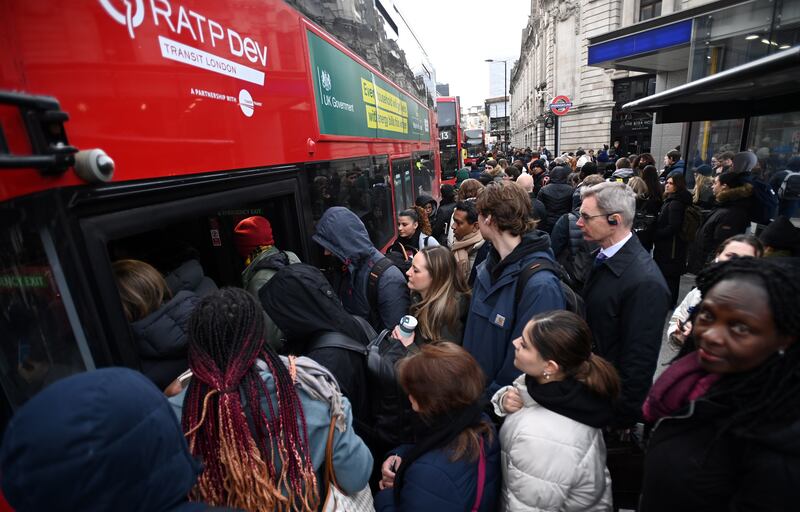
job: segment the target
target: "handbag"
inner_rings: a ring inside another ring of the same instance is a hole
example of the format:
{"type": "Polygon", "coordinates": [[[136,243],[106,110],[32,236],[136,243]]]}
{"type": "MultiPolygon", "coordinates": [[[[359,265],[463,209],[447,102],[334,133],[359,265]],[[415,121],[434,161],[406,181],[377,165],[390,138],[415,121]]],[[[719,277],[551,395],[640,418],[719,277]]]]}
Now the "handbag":
{"type": "Polygon", "coordinates": [[[606,442],[607,451],[606,462],[612,481],[612,497],[615,511],[620,508],[637,510],[642,487],[645,454],[636,438],[625,439],[615,438],[611,435],[606,435],[606,442]]]}
{"type": "Polygon", "coordinates": [[[332,418],[329,430],[325,455],[325,470],[324,474],[325,484],[327,491],[326,497],[322,508],[322,512],[374,512],[374,505],[371,491],[369,485],[352,495],[348,495],[341,490],[338,486],[333,465],[333,443],[335,424],[335,418],[332,418]]]}

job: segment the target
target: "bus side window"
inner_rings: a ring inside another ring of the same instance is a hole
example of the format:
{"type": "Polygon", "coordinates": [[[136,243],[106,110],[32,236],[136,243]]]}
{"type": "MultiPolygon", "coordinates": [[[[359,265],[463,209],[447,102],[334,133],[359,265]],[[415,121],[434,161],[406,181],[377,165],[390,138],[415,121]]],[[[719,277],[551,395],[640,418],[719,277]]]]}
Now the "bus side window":
{"type": "Polygon", "coordinates": [[[0,401],[0,422],[4,426],[14,411],[39,391],[56,380],[95,367],[92,359],[69,292],[65,287],[65,283],[50,234],[45,228],[40,231],[28,230],[18,223],[4,228],[0,237],[0,280],[0,332],[4,333],[0,348],[0,383],[5,399],[0,401]]]}
{"type": "Polygon", "coordinates": [[[433,196],[433,188],[432,184],[434,173],[432,156],[430,152],[417,152],[413,154],[414,167],[413,178],[415,198],[423,194],[433,196]]]}
{"type": "Polygon", "coordinates": [[[308,164],[306,170],[311,190],[312,212],[314,221],[319,220],[325,210],[334,206],[344,206],[358,215],[367,229],[373,244],[380,249],[387,245],[394,235],[394,216],[392,210],[392,201],[388,160],[387,156],[379,156],[308,164]]]}

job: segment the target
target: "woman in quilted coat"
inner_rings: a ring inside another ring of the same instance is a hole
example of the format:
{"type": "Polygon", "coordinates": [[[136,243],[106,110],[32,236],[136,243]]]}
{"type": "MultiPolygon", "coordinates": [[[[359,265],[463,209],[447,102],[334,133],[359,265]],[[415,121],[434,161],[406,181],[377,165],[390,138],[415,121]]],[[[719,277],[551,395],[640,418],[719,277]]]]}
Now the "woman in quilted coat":
{"type": "Polygon", "coordinates": [[[612,507],[610,474],[606,468],[606,450],[601,429],[613,419],[612,403],[618,393],[620,385],[618,376],[611,364],[591,352],[591,333],[585,321],[573,313],[564,310],[536,315],[524,328],[521,337],[514,340],[515,354],[514,365],[524,373],[511,385],[499,389],[491,399],[497,415],[507,416],[500,432],[503,487],[501,494],[501,511],[610,511],[612,507]]]}

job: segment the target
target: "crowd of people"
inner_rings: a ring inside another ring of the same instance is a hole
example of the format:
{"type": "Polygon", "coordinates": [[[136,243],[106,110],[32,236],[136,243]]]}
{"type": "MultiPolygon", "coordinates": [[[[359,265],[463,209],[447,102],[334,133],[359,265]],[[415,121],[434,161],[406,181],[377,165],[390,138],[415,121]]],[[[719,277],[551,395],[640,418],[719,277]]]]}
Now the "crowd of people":
{"type": "Polygon", "coordinates": [[[38,394],[16,413],[5,433],[0,454],[2,493],[15,510],[210,510],[547,511],[611,511],[615,505],[615,472],[607,457],[607,445],[643,434],[647,440],[638,499],[641,511],[791,510],[800,500],[800,267],[795,260],[799,229],[781,215],[756,236],[748,233],[754,200],[753,159],[746,154],[719,154],[716,169],[699,167],[689,176],[678,151],[668,152],[660,171],[652,154],[616,156],[612,148],[553,157],[548,151],[515,150],[485,156],[457,173],[455,185],[442,185],[440,201],[424,195],[397,216],[398,239],[383,252],[373,245],[363,221],[347,207],[324,209],[312,237],[330,263],[324,271],[277,247],[268,219],[258,216],[242,219],[233,232],[244,266],[241,287],[216,289],[196,267],[191,286],[178,286],[143,260],[120,260],[113,264],[122,302],[142,362],[142,374],[123,368],[102,369],[62,379],[38,394]],[[677,354],[654,384],[665,324],[677,354]],[[681,298],[680,278],[690,269],[697,273],[697,288],[681,298]]]}

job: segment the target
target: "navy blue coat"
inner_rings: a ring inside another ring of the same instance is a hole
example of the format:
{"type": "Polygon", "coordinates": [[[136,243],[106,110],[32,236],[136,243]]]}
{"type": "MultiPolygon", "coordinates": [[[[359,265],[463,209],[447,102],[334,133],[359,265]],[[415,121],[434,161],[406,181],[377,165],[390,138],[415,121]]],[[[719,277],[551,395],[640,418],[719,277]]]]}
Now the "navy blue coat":
{"type": "Polygon", "coordinates": [[[191,291],[184,290],[178,292],[173,298],[151,314],[131,324],[135,342],[141,359],[142,372],[155,383],[158,388],[163,390],[182,373],[188,369],[188,339],[187,335],[188,321],[195,307],[200,302],[200,297],[191,291]]]}
{"type": "Polygon", "coordinates": [[[50,385],[17,411],[6,430],[0,452],[0,472],[4,496],[17,512],[54,510],[111,511],[184,512],[207,509],[207,505],[187,503],[187,497],[201,471],[201,465],[192,458],[179,423],[167,400],[155,386],[138,372],[123,368],[107,368],[68,377],[50,385]]]}
{"type": "MultiPolygon", "coordinates": [[[[478,475],[478,462],[465,460],[450,461],[447,450],[439,449],[425,454],[415,461],[406,472],[401,497],[401,504],[395,503],[392,489],[383,490],[375,496],[375,512],[411,511],[416,512],[462,512],[471,510],[476,498],[478,475]]],[[[496,510],[502,478],[500,463],[500,443],[496,432],[493,437],[493,442],[485,448],[486,460],[485,464],[486,472],[484,488],[479,512],[491,512],[496,510]]],[[[401,457],[411,446],[405,445],[394,451],[401,457]]]]}
{"type": "Polygon", "coordinates": [[[385,257],[374,247],[362,222],[353,212],[343,207],[332,207],[325,211],[317,224],[313,240],[336,257],[347,267],[343,275],[334,276],[338,282],[331,283],[337,291],[346,310],[350,313],[370,319],[371,309],[376,309],[379,317],[378,325],[372,325],[376,330],[391,329],[398,325],[400,319],[409,312],[410,296],[406,280],[401,271],[395,266],[388,268],[381,276],[378,282],[377,305],[370,305],[367,297],[368,277],[372,266],[378,261],[385,257]]]}
{"type": "Polygon", "coordinates": [[[544,232],[536,231],[524,235],[521,244],[500,262],[498,253],[493,248],[484,262],[479,265],[474,285],[471,304],[465,329],[463,345],[477,360],[487,377],[487,396],[491,397],[500,387],[511,384],[521,372],[513,364],[514,356],[513,339],[519,337],[525,324],[538,313],[565,308],[565,302],[558,277],[548,271],[542,271],[535,274],[528,280],[519,304],[514,304],[519,273],[534,260],[544,258],[554,261],[548,237],[544,232]]]}

